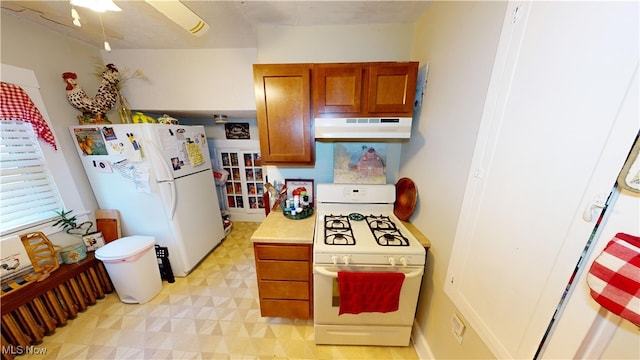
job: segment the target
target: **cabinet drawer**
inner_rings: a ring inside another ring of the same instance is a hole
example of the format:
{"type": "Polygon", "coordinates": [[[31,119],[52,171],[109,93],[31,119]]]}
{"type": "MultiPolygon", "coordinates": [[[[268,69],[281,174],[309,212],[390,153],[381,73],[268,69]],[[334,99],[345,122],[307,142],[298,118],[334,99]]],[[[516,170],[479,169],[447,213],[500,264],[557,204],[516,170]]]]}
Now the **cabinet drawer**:
{"type": "Polygon", "coordinates": [[[260,297],[266,299],[286,299],[305,300],[309,300],[310,296],[309,289],[310,284],[308,282],[290,281],[269,281],[261,280],[258,284],[260,297]]]}
{"type": "Polygon", "coordinates": [[[259,260],[257,263],[257,274],[258,280],[285,280],[304,281],[308,281],[310,277],[309,262],[293,261],[275,261],[269,260],[265,261],[259,260]]]}
{"type": "Polygon", "coordinates": [[[261,299],[260,304],[261,312],[261,316],[266,317],[274,317],[297,318],[306,319],[311,318],[310,305],[309,301],[295,300],[283,300],[261,299]]]}
{"type": "Polygon", "coordinates": [[[300,261],[310,260],[310,245],[272,245],[254,244],[254,250],[256,259],[263,260],[302,260],[300,261]]]}

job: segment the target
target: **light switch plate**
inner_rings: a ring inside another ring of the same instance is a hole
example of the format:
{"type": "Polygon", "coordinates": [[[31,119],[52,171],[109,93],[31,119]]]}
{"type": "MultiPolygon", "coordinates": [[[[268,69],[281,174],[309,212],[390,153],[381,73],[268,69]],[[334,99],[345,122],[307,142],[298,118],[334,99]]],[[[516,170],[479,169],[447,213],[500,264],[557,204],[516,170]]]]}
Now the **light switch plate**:
{"type": "Polygon", "coordinates": [[[452,325],[452,331],[454,335],[459,343],[462,343],[462,340],[464,332],[466,328],[466,327],[459,317],[455,314],[453,314],[451,319],[452,325]]]}

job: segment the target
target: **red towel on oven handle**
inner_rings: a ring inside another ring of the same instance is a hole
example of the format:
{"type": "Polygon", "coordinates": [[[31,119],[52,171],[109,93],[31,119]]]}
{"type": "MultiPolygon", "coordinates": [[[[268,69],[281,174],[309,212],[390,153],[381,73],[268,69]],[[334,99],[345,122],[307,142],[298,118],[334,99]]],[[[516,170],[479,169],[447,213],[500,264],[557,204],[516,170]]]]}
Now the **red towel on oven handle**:
{"type": "Polygon", "coordinates": [[[339,294],[340,298],[339,315],[347,313],[352,314],[357,314],[365,312],[377,312],[384,313],[397,311],[399,307],[399,298],[405,276],[402,272],[359,272],[339,271],[338,276],[339,294]]]}
{"type": "Polygon", "coordinates": [[[587,282],[590,288],[590,293],[594,300],[606,309],[640,327],[640,237],[619,232],[606,246],[602,253],[597,256],[590,268],[587,277],[587,282]]]}

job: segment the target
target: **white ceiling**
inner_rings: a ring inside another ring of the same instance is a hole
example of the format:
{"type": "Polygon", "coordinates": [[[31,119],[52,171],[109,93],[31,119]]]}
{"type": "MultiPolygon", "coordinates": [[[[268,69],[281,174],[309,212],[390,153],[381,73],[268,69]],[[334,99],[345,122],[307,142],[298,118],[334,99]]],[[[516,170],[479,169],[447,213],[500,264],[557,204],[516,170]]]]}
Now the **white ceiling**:
{"type": "MultiPolygon", "coordinates": [[[[294,26],[414,23],[427,7],[430,1],[181,1],[210,25],[209,31],[201,36],[195,36],[171,21],[142,0],[132,1],[115,1],[123,12],[108,12],[101,15],[105,35],[113,49],[181,49],[224,48],[257,48],[256,25],[290,25],[294,26]]],[[[103,40],[103,32],[99,15],[87,9],[76,7],[83,26],[79,28],[72,25],[70,1],[3,1],[1,3],[3,13],[40,24],[52,30],[94,45],[102,48],[103,40]]]]}

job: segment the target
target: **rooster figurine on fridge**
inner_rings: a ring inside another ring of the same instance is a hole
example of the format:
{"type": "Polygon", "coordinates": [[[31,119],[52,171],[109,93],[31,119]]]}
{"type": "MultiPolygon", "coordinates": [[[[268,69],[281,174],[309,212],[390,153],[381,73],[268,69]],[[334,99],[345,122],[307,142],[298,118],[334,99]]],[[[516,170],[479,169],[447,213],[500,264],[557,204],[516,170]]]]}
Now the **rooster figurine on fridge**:
{"type": "Polygon", "coordinates": [[[77,116],[81,124],[92,123],[110,123],[107,118],[106,113],[115,105],[118,93],[119,73],[114,64],[108,64],[105,71],[103,71],[101,76],[102,80],[98,88],[97,94],[91,99],[77,81],[77,74],[70,72],[63,73],[62,77],[67,85],[66,90],[67,99],[71,105],[83,113],[77,116]]]}

